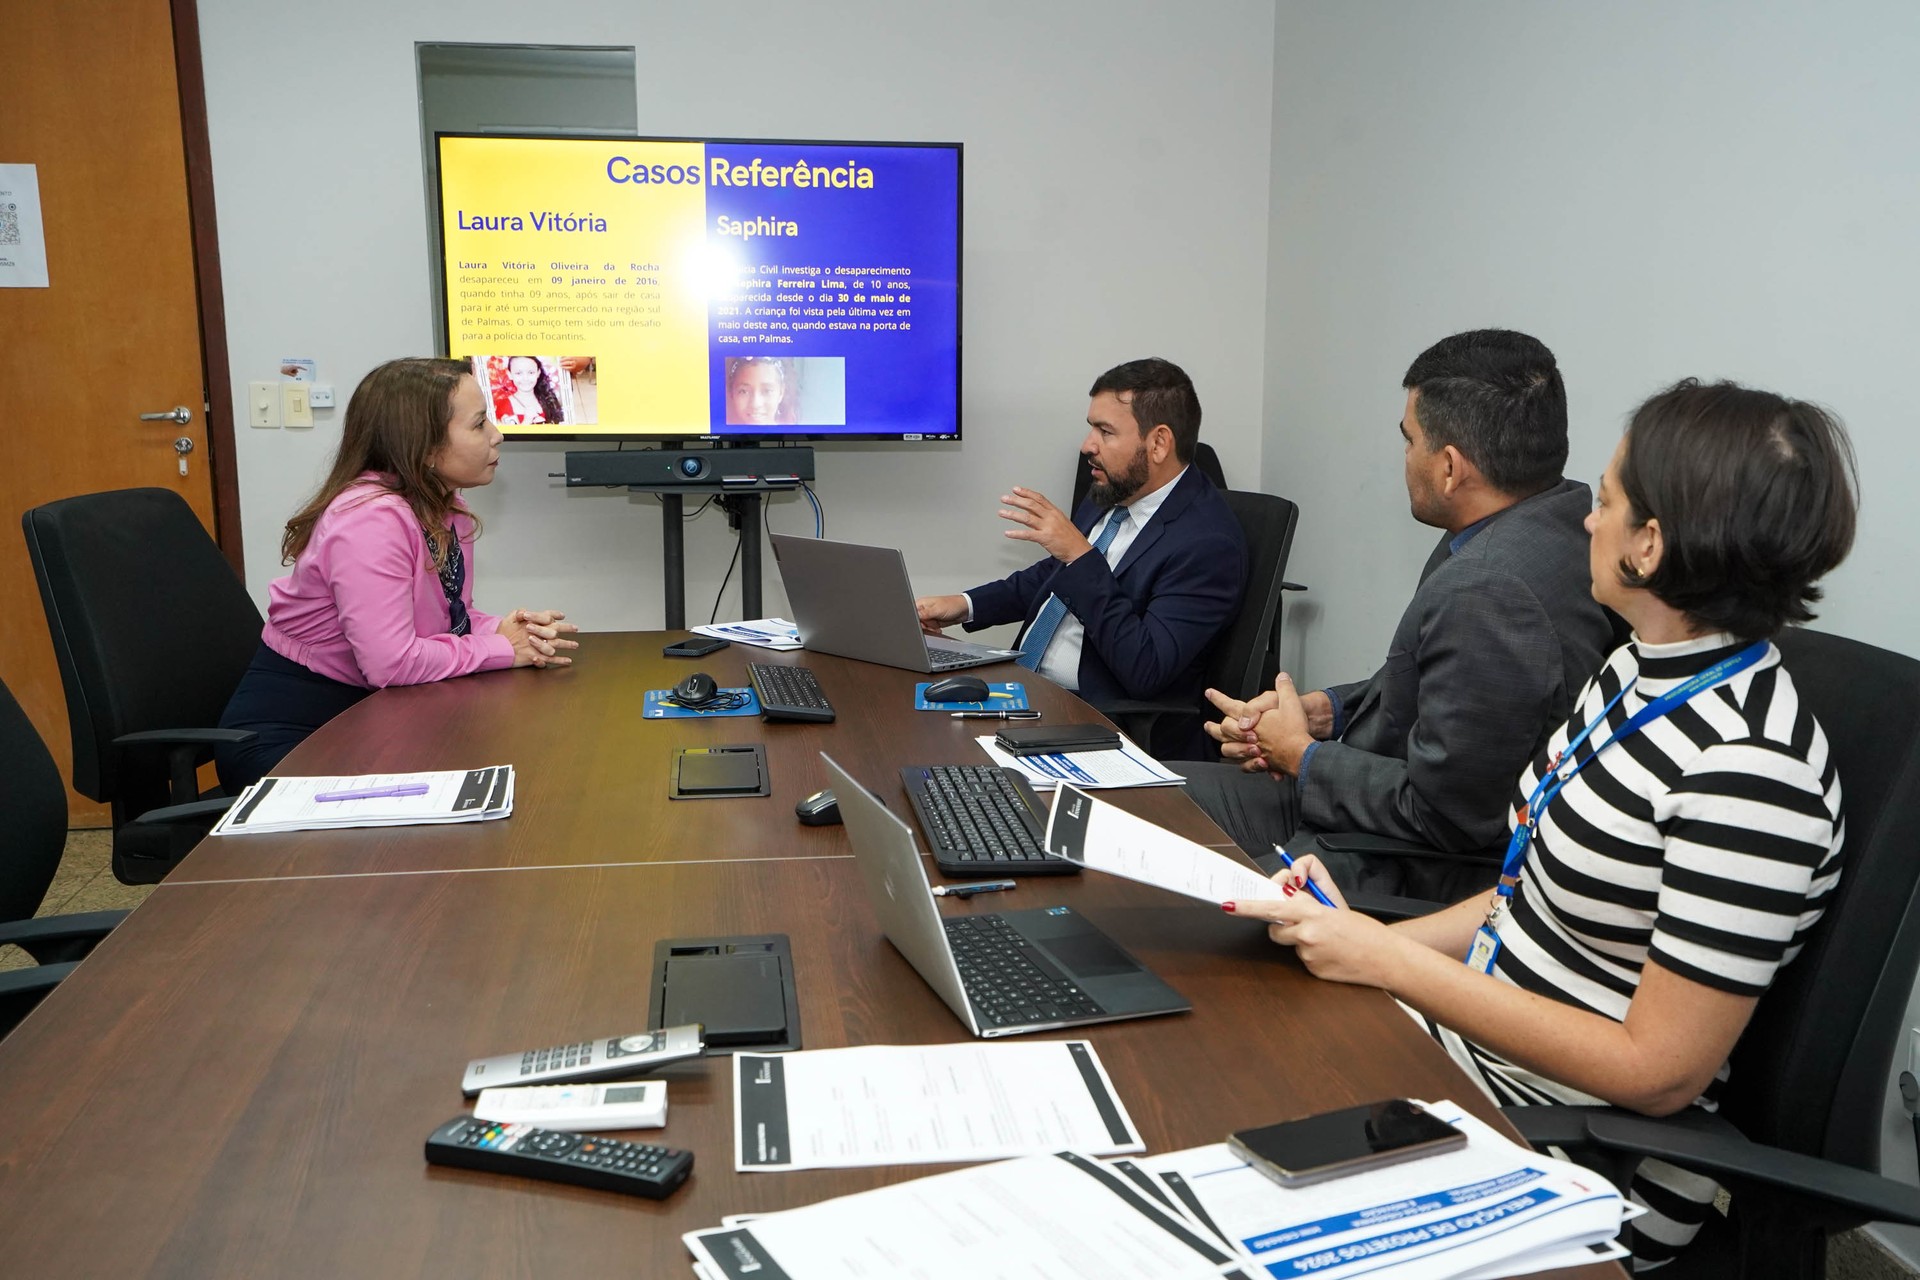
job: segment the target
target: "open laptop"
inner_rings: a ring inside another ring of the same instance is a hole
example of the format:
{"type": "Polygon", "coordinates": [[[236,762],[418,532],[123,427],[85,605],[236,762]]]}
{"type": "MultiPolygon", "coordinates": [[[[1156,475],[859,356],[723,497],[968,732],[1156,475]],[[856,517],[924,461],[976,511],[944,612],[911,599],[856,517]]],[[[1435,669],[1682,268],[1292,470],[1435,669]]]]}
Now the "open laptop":
{"type": "Polygon", "coordinates": [[[1059,906],[1007,912],[941,917],[910,827],[822,752],[866,892],[889,940],[976,1036],[991,1038],[1191,1010],[1188,1002],[1071,908],[1059,906]]]}
{"type": "Polygon", "coordinates": [[[895,549],[777,534],[769,535],[801,641],[808,650],[922,672],[944,672],[1011,660],[1018,652],[926,635],[920,628],[913,593],[901,553],[895,549]]]}

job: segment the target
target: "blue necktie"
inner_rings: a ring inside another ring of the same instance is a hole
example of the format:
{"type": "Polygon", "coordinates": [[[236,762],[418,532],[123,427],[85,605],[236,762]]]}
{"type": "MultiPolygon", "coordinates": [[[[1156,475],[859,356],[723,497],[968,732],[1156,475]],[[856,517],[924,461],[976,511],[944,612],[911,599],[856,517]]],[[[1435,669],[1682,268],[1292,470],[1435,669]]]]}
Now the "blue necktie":
{"type": "MultiPolygon", "coordinates": [[[[1056,595],[1050,595],[1023,639],[1017,664],[1030,670],[1037,670],[1044,654],[1068,609],[1056,595]]],[[[1115,508],[1112,516],[1093,544],[1093,550],[1104,557],[1122,526],[1127,522],[1129,514],[1125,507],[1115,508]]]]}

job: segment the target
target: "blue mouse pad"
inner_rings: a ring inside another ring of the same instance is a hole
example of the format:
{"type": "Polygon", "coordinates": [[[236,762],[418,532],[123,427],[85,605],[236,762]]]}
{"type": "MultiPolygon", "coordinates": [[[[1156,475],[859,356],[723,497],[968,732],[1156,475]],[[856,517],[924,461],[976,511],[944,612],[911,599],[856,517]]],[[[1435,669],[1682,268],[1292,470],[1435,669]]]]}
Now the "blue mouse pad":
{"type": "Polygon", "coordinates": [[[724,701],[728,694],[745,695],[743,704],[722,709],[711,708],[695,709],[685,708],[673,701],[673,690],[647,690],[644,696],[643,718],[652,719],[693,718],[716,718],[760,715],[763,710],[753,688],[740,688],[723,688],[718,691],[724,701]]]}
{"type": "Polygon", "coordinates": [[[915,709],[926,711],[1012,711],[1029,709],[1024,685],[1019,683],[1000,683],[988,682],[989,698],[984,702],[929,702],[924,695],[932,682],[919,682],[915,688],[915,709]]]}

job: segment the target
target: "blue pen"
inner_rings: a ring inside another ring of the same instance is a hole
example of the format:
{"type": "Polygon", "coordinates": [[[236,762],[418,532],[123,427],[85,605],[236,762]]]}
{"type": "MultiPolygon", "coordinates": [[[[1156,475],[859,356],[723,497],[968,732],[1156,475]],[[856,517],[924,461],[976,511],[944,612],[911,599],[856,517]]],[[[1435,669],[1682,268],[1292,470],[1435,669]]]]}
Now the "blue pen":
{"type": "MultiPolygon", "coordinates": [[[[1310,877],[1304,877],[1308,889],[1316,900],[1327,907],[1337,909],[1336,905],[1310,877]]],[[[1286,851],[1275,846],[1286,868],[1290,870],[1294,868],[1294,861],[1286,851]]]]}
{"type": "Polygon", "coordinates": [[[312,798],[317,802],[326,802],[381,798],[418,796],[427,794],[431,788],[426,784],[405,785],[318,794],[312,798]]]}

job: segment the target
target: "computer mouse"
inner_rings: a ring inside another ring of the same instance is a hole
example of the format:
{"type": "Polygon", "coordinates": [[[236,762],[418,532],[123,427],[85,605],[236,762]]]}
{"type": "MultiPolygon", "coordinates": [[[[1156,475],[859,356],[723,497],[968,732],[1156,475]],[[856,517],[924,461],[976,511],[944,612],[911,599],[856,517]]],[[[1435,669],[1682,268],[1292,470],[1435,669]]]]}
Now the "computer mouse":
{"type": "Polygon", "coordinates": [[[958,702],[983,702],[989,697],[989,689],[986,683],[978,677],[969,675],[955,675],[931,683],[925,692],[925,700],[935,703],[958,702]]]}
{"type": "Polygon", "coordinates": [[[816,826],[841,824],[842,819],[837,799],[831,789],[824,789],[805,797],[797,803],[795,808],[796,816],[803,825],[816,826]]]}
{"type": "Polygon", "coordinates": [[[719,687],[714,677],[704,672],[694,672],[687,677],[672,689],[673,700],[682,707],[697,708],[712,702],[718,695],[719,687]]]}

